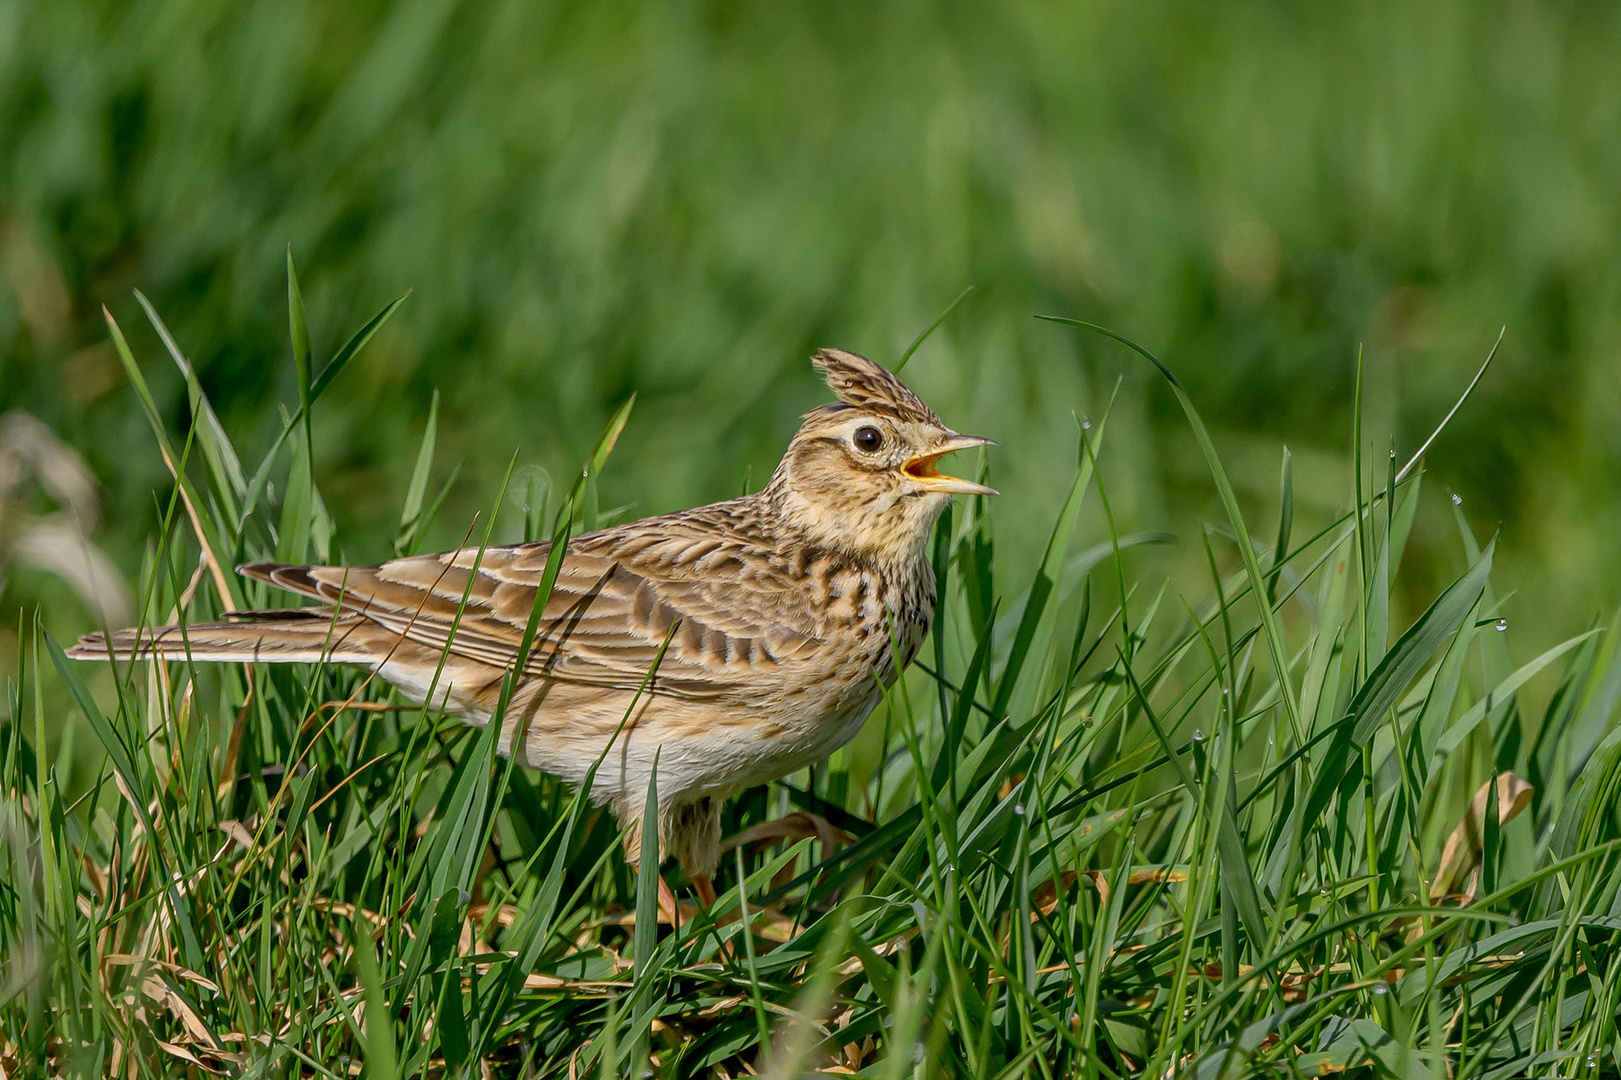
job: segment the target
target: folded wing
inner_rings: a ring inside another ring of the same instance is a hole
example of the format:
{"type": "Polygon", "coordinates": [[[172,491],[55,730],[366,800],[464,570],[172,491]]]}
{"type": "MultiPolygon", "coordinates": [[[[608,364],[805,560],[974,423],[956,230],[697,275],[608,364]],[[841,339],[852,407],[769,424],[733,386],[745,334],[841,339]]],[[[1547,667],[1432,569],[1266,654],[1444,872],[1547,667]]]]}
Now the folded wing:
{"type": "MultiPolygon", "coordinates": [[[[556,680],[632,690],[641,685],[664,647],[652,692],[692,698],[744,699],[778,689],[797,658],[812,650],[820,634],[793,574],[747,538],[716,533],[713,525],[651,518],[632,527],[583,536],[570,543],[541,615],[526,671],[556,680]]],[[[402,558],[368,568],[248,564],[242,572],[363,617],[417,644],[502,668],[512,666],[537,600],[551,546],[544,543],[402,558]]]]}

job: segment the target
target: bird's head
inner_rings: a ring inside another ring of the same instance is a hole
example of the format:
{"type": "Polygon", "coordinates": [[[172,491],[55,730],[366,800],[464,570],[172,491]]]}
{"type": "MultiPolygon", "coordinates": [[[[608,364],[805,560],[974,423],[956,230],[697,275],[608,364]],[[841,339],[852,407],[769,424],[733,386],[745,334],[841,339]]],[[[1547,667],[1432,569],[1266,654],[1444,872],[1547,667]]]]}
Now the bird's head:
{"type": "Polygon", "coordinates": [[[765,493],[788,522],[814,542],[888,564],[920,555],[931,527],[954,494],[997,494],[992,488],[940,473],[935,463],[950,452],[992,443],[988,438],[961,435],[951,430],[895,375],[866,358],[842,350],[824,349],[812,359],[839,400],[809,413],[788,448],[765,493]]]}

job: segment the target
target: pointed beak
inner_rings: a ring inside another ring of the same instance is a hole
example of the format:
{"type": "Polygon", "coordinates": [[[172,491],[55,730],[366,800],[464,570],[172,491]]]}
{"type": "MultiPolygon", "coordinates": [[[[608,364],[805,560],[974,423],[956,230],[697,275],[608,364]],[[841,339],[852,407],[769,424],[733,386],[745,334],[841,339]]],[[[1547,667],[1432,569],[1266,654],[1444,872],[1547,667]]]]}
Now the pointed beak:
{"type": "Polygon", "coordinates": [[[928,453],[911,458],[902,467],[903,472],[915,483],[929,491],[950,494],[997,495],[997,491],[984,485],[940,473],[936,466],[939,458],[956,451],[986,445],[998,445],[990,438],[950,433],[947,438],[928,453]]]}

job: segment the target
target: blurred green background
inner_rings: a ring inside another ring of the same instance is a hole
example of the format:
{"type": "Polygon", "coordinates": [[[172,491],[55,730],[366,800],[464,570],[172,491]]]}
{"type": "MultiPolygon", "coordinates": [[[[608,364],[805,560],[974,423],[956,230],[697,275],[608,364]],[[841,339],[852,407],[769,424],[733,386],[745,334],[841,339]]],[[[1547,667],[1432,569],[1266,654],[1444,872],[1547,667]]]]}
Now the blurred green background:
{"type": "MultiPolygon", "coordinates": [[[[519,448],[520,469],[566,483],[614,406],[634,391],[639,402],[603,483],[603,503],[642,516],[727,496],[764,481],[802,412],[825,398],[806,361],[815,346],[842,345],[890,363],[967,283],[978,288],[906,369],[911,383],[958,429],[994,435],[1000,565],[1021,588],[1073,471],[1076,413],[1097,415],[1122,376],[1103,471],[1122,530],[1171,529],[1182,543],[1130,556],[1145,579],[1204,573],[1196,527],[1215,512],[1208,476],[1173,400],[1124,349],[1030,317],[1052,312],[1105,322],[1161,353],[1183,377],[1228,460],[1257,534],[1275,529],[1280,444],[1294,450],[1302,533],[1351,501],[1351,409],[1358,348],[1365,349],[1367,429],[1380,475],[1391,438],[1404,460],[1443,415],[1507,324],[1497,365],[1429,457],[1429,489],[1405,569],[1414,605],[1463,565],[1445,489],[1456,490],[1478,532],[1500,527],[1517,653],[1584,624],[1621,598],[1621,423],[1621,12],[1613,4],[1508,2],[831,4],[257,0],[8,0],[0,10],[0,410],[26,410],[81,453],[104,490],[97,542],[133,581],[168,477],[106,337],[101,304],[123,324],[173,425],[188,423],[184,386],[131,297],[138,286],[166,318],[251,467],[297,397],[287,335],[284,251],[297,257],[320,359],[393,295],[415,293],[316,408],[316,480],[337,524],[335,555],[370,562],[387,556],[433,391],[443,395],[436,485],[465,463],[430,542],[455,545],[519,448]]],[[[0,624],[42,600],[59,635],[91,622],[70,589],[11,544],[0,624]]],[[[68,499],[14,463],[0,544],[68,499]]]]}

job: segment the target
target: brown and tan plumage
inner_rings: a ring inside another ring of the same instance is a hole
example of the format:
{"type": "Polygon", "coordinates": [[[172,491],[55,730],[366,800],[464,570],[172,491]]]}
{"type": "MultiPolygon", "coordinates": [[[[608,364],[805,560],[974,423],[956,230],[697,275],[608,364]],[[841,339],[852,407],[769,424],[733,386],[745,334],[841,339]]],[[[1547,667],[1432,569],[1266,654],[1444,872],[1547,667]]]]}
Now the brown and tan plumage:
{"type": "MultiPolygon", "coordinates": [[[[809,413],[767,487],[752,495],[580,536],[570,542],[504,723],[503,753],[521,730],[520,761],[578,784],[608,747],[590,794],[613,810],[626,830],[626,857],[637,859],[649,777],[657,751],[660,853],[674,855],[702,890],[719,859],[719,807],[725,797],[812,764],[849,740],[915,652],[934,614],[935,586],[925,548],[928,532],[953,493],[995,493],[934,469],[939,456],[990,441],[955,434],[892,373],[852,353],[824,349],[814,360],[840,401],[809,413]],[[667,639],[654,679],[637,696],[667,639]]],[[[402,558],[371,567],[246,565],[239,572],[321,602],[318,607],[241,614],[231,622],[121,631],[110,642],[113,655],[210,661],[338,663],[365,666],[409,695],[482,726],[490,718],[535,602],[551,545],[543,543],[402,558]]],[[[80,659],[106,658],[109,643],[93,633],[69,652],[80,659]]]]}

